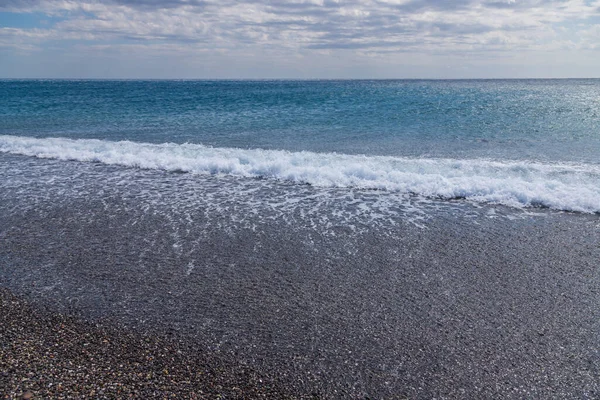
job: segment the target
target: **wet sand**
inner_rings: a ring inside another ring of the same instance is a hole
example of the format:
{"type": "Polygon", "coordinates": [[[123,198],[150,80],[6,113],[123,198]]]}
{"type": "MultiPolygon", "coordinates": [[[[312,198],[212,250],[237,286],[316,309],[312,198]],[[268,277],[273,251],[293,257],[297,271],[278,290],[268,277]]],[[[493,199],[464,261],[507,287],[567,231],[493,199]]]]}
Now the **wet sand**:
{"type": "MultiPolygon", "coordinates": [[[[203,346],[219,359],[245,366],[277,383],[282,393],[330,398],[393,397],[426,398],[595,398],[598,394],[600,359],[600,282],[598,234],[592,216],[502,223],[457,228],[446,221],[432,232],[412,232],[399,242],[387,236],[364,236],[353,254],[336,239],[314,237],[310,247],[294,235],[265,231],[269,244],[252,253],[248,236],[212,238],[201,247],[213,255],[188,273],[159,259],[168,249],[154,244],[152,273],[143,274],[135,265],[112,256],[122,248],[110,239],[118,230],[117,225],[106,231],[104,251],[90,246],[73,230],[60,238],[61,251],[40,243],[54,237],[40,228],[21,224],[18,230],[26,235],[4,235],[2,283],[39,306],[92,321],[110,321],[111,326],[133,334],[120,358],[110,358],[121,349],[104,350],[96,341],[105,333],[93,332],[95,351],[105,355],[101,374],[80,383],[87,391],[111,380],[123,361],[131,358],[126,371],[173,369],[186,384],[132,378],[130,391],[143,390],[144,385],[166,385],[172,391],[215,393],[212,381],[185,368],[203,364],[202,355],[186,354],[158,365],[143,363],[144,344],[134,337],[139,334],[168,335],[190,347],[203,346]],[[53,264],[43,263],[41,257],[52,257],[53,264]],[[32,227],[41,235],[31,236],[32,227]]],[[[57,343],[68,353],[65,334],[45,324],[29,333],[28,326],[38,321],[25,318],[16,343],[35,342],[39,361],[49,361],[38,352],[57,343]]],[[[228,397],[270,396],[270,391],[233,367],[219,383],[228,397]]],[[[14,391],[28,387],[15,383],[30,370],[21,363],[7,379],[14,391]]],[[[17,319],[3,306],[3,334],[17,319]]],[[[11,349],[17,360],[28,359],[27,348],[11,349]]],[[[44,376],[51,376],[43,363],[33,367],[44,376]]],[[[61,223],[55,219],[46,229],[58,229],[61,223]]],[[[40,381],[31,390],[42,390],[40,381]]],[[[102,230],[94,226],[94,238],[102,230]]],[[[109,223],[95,218],[94,224],[109,223]]],[[[126,246],[137,246],[133,239],[126,246]]],[[[151,345],[151,352],[162,352],[151,345]]]]}

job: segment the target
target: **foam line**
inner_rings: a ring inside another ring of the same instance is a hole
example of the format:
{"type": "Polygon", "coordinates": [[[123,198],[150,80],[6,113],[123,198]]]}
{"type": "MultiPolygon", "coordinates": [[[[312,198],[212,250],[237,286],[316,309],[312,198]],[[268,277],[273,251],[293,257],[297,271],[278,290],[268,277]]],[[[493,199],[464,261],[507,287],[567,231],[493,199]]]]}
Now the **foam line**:
{"type": "Polygon", "coordinates": [[[506,161],[411,158],[351,155],[331,153],[293,152],[276,150],[215,148],[197,144],[153,144],[124,141],[118,142],[86,139],[40,138],[0,135],[0,152],[47,158],[97,162],[123,166],[207,174],[226,174],[245,177],[262,177],[304,183],[322,187],[348,187],[396,191],[443,199],[464,198],[472,201],[502,204],[515,207],[541,206],[561,210],[595,213],[600,212],[600,166],[589,164],[549,164],[519,161],[506,161]]]}

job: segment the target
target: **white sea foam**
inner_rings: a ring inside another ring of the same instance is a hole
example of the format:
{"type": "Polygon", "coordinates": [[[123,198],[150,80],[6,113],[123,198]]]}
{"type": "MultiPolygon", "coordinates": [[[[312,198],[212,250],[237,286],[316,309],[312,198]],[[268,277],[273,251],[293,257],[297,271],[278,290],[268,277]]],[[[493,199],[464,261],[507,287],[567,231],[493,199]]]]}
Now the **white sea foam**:
{"type": "Polygon", "coordinates": [[[511,161],[435,159],[350,155],[330,153],[296,152],[254,149],[216,148],[195,144],[150,144],[125,141],[115,142],[99,140],[55,138],[36,138],[0,135],[0,151],[43,158],[100,162],[107,164],[171,171],[181,171],[205,174],[226,174],[245,177],[260,177],[291,181],[325,187],[350,187],[368,189],[380,189],[444,199],[463,198],[473,201],[495,203],[516,207],[541,206],[561,210],[600,213],[600,166],[588,164],[551,164],[511,161]]]}

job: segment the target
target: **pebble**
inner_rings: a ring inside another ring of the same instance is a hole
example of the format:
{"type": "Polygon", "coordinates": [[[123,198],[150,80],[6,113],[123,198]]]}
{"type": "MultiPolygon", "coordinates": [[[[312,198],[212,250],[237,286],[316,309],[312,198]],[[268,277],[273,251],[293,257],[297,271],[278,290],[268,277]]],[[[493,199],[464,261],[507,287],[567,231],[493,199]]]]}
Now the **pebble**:
{"type": "Polygon", "coordinates": [[[247,366],[237,364],[229,360],[223,360],[180,342],[163,337],[142,335],[112,326],[98,325],[67,316],[34,309],[25,301],[15,296],[6,289],[0,289],[0,372],[0,399],[31,399],[120,398],[157,398],[290,399],[315,398],[315,396],[287,392],[285,387],[277,382],[275,377],[264,376],[247,366]]]}

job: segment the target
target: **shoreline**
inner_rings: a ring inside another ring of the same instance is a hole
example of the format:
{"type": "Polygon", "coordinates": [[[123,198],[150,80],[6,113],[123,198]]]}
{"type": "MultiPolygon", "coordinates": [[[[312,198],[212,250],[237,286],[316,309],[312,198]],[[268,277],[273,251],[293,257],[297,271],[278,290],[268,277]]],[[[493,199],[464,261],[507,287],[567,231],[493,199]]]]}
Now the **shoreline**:
{"type": "MultiPolygon", "coordinates": [[[[146,349],[164,355],[163,347],[144,345],[144,335],[177,344],[167,348],[183,350],[175,365],[199,366],[190,370],[166,369],[180,374],[176,382],[193,381],[198,385],[220,382],[225,397],[274,397],[319,395],[324,398],[595,398],[600,392],[600,308],[600,221],[597,216],[546,211],[518,211],[500,206],[480,206],[458,201],[417,204],[409,200],[383,204],[377,193],[318,190],[299,185],[280,185],[223,177],[194,177],[106,166],[15,157],[0,157],[6,175],[0,197],[0,285],[48,316],[33,318],[25,311],[12,315],[2,330],[14,325],[23,343],[35,339],[37,360],[64,335],[47,321],[61,321],[60,313],[90,324],[81,329],[100,340],[104,329],[112,332],[119,349],[105,352],[101,342],[94,348],[98,353],[126,357],[123,348],[132,347],[134,372],[146,364],[136,359],[146,349]],[[190,375],[203,365],[210,371],[223,366],[224,375],[190,375]]],[[[114,360],[100,357],[105,362],[102,376],[113,379],[114,360]]],[[[87,372],[88,356],[78,361],[87,372]]],[[[144,376],[130,378],[142,386],[144,376]]],[[[73,354],[62,347],[63,357],[73,354]]]]}

